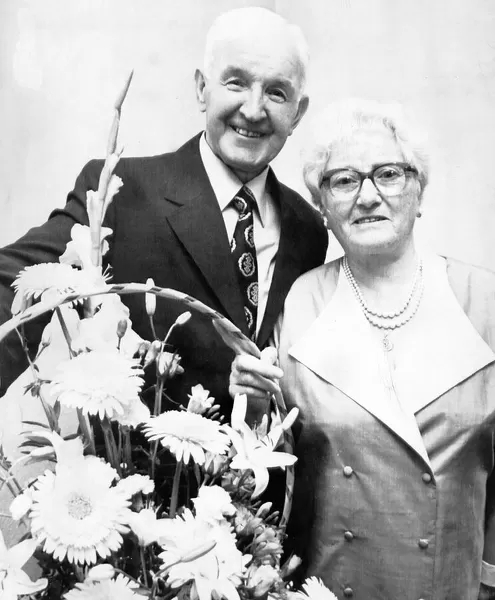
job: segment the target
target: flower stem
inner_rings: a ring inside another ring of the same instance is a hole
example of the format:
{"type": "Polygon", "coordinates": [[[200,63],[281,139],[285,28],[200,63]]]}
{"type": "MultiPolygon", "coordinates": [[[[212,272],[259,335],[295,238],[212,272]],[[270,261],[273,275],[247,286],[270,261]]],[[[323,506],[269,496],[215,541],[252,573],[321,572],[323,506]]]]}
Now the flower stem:
{"type": "Polygon", "coordinates": [[[117,470],[118,473],[121,474],[121,470],[118,452],[114,436],[111,428],[111,424],[108,417],[104,417],[101,422],[104,435],[105,446],[107,454],[108,459],[112,467],[117,470]]]}
{"type": "Polygon", "coordinates": [[[124,439],[123,443],[124,453],[124,461],[126,464],[128,473],[134,472],[134,467],[132,457],[132,451],[131,444],[130,431],[126,426],[123,431],[123,435],[124,439]]]}
{"type": "Polygon", "coordinates": [[[29,367],[32,373],[33,379],[36,383],[36,394],[40,401],[51,430],[57,433],[60,433],[60,429],[58,423],[58,417],[54,409],[50,407],[44,398],[41,389],[42,380],[40,378],[38,369],[33,360],[31,360],[24,336],[16,328],[16,332],[28,361],[29,367]]]}
{"type": "Polygon", "coordinates": [[[144,547],[140,545],[140,553],[141,565],[143,580],[144,586],[148,589],[149,589],[149,585],[148,580],[146,562],[144,552],[144,547]]]}
{"type": "Polygon", "coordinates": [[[88,417],[83,414],[82,409],[78,408],[76,410],[79,424],[83,437],[88,445],[89,454],[96,455],[96,451],[93,432],[92,427],[89,421],[88,417]]]}
{"type": "Polygon", "coordinates": [[[177,506],[178,502],[179,488],[180,478],[183,465],[183,461],[180,459],[177,463],[173,483],[171,497],[170,509],[169,514],[170,518],[174,518],[176,514],[177,506]]]}

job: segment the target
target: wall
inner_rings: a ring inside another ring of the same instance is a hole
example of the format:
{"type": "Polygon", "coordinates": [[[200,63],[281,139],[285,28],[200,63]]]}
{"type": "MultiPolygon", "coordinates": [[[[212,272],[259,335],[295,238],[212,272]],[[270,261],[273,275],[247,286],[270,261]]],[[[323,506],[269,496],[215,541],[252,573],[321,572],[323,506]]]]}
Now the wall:
{"type": "MultiPolygon", "coordinates": [[[[195,104],[193,78],[195,67],[200,64],[205,30],[214,17],[228,8],[251,4],[243,1],[159,0],[79,0],[68,3],[63,0],[3,0],[0,9],[0,211],[0,245],[14,240],[29,227],[43,221],[53,207],[62,205],[82,165],[92,157],[103,155],[114,99],[131,67],[136,74],[124,110],[121,138],[127,155],[147,155],[175,148],[201,128],[203,119],[195,104]]],[[[495,112],[491,106],[495,91],[495,8],[491,0],[416,0],[314,0],[307,2],[284,0],[255,3],[275,9],[303,27],[312,48],[310,87],[312,101],[309,114],[274,165],[281,179],[304,192],[300,176],[300,151],[308,131],[309,120],[327,101],[352,95],[383,100],[399,100],[410,106],[429,132],[433,171],[420,232],[440,251],[495,269],[495,227],[494,186],[490,173],[495,160],[495,112]]]]}

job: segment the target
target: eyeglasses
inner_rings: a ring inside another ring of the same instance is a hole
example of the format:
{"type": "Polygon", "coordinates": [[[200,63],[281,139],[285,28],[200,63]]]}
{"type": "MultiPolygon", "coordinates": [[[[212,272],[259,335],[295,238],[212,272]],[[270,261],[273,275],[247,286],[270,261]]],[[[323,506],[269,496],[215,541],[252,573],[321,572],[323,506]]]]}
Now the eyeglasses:
{"type": "Polygon", "coordinates": [[[418,170],[407,163],[396,162],[378,165],[372,171],[365,173],[349,168],[342,168],[331,170],[324,174],[321,185],[326,187],[335,199],[352,199],[356,197],[361,190],[364,180],[370,179],[380,194],[387,196],[394,196],[400,194],[406,186],[408,173],[417,176],[418,170]]]}

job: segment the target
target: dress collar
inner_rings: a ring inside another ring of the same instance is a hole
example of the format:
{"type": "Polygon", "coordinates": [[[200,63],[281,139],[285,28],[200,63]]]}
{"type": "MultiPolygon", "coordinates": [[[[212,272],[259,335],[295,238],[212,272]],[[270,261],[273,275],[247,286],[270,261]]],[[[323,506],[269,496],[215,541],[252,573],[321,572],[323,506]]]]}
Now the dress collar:
{"type": "Polygon", "coordinates": [[[429,254],[423,259],[424,293],[418,312],[408,324],[390,336],[394,346],[395,363],[394,382],[397,397],[394,402],[386,385],[384,353],[377,330],[368,323],[341,268],[335,291],[330,301],[300,340],[289,349],[290,355],[337,388],[379,419],[402,438],[428,462],[428,458],[414,416],[429,404],[470,376],[495,360],[495,355],[474,328],[459,304],[448,282],[445,259],[429,254]]]}

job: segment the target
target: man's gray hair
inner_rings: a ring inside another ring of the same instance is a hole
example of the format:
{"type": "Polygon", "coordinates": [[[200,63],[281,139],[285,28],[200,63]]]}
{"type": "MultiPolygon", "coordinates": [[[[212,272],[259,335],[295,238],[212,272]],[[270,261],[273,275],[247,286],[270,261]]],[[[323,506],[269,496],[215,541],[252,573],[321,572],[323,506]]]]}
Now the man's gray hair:
{"type": "Polygon", "coordinates": [[[424,135],[406,119],[404,112],[400,104],[388,104],[358,99],[349,99],[328,105],[317,117],[313,119],[312,141],[307,144],[303,170],[304,181],[311,194],[313,201],[318,208],[322,209],[322,198],[321,185],[326,166],[331,156],[333,147],[338,141],[351,139],[356,131],[384,127],[390,131],[403,155],[405,161],[417,169],[421,195],[429,180],[429,164],[424,135]]]}
{"type": "Polygon", "coordinates": [[[204,54],[204,76],[209,77],[212,71],[214,60],[215,45],[223,40],[234,39],[244,33],[248,34],[252,39],[253,47],[256,47],[256,39],[268,32],[282,31],[292,43],[301,66],[301,94],[304,89],[306,81],[306,76],[309,63],[309,48],[301,29],[297,26],[289,23],[286,19],[270,10],[260,7],[244,7],[229,11],[218,16],[214,21],[207,33],[204,54]]]}

